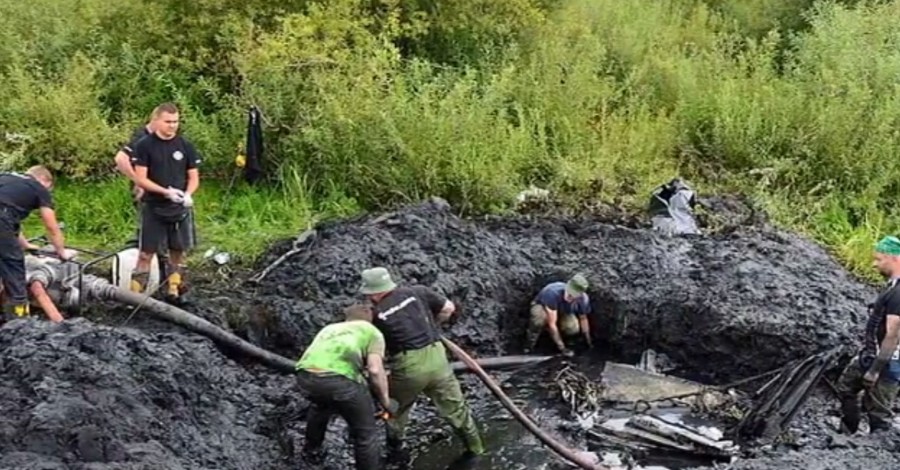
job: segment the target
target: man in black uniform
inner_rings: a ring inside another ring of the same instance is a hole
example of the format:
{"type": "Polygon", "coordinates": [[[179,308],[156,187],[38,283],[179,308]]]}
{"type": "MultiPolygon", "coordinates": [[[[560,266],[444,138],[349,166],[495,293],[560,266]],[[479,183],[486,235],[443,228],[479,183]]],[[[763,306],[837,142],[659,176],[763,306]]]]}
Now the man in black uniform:
{"type": "Polygon", "coordinates": [[[0,276],[3,282],[5,301],[3,306],[4,320],[29,315],[29,304],[27,294],[26,275],[23,249],[30,246],[21,234],[21,223],[34,209],[40,209],[41,218],[48,232],[49,238],[59,257],[66,261],[67,256],[64,246],[64,238],[57,222],[52,198],[50,191],[53,185],[53,176],[44,166],[33,166],[25,174],[11,173],[0,173],[0,276]]]}
{"type": "MultiPolygon", "coordinates": [[[[127,242],[128,246],[138,246],[140,235],[142,198],[145,191],[136,182],[135,170],[131,162],[134,155],[134,149],[140,139],[154,133],[154,124],[161,111],[159,105],[152,113],[148,123],[135,130],[128,142],[121,147],[114,158],[117,170],[129,179],[132,199],[136,213],[136,238],[127,242]]],[[[159,267],[159,279],[166,279],[167,250],[165,246],[161,246],[157,252],[159,267]]],[[[189,212],[188,218],[191,228],[191,236],[195,243],[195,237],[193,211],[189,212]]]]}
{"type": "Polygon", "coordinates": [[[458,381],[452,371],[436,324],[447,321],[455,310],[454,303],[426,286],[397,287],[384,267],[376,267],[362,272],[363,285],[359,291],[372,301],[376,314],[373,323],[384,335],[391,366],[389,389],[392,397],[398,401],[398,412],[395,419],[388,421],[388,446],[395,456],[401,455],[402,443],[409,413],[419,395],[423,393],[431,399],[444,419],[448,421],[468,449],[463,458],[472,460],[485,452],[482,440],[458,381]]]}
{"type": "Polygon", "coordinates": [[[900,387],[900,324],[900,238],[889,236],[884,238],[876,245],[874,265],[889,281],[871,307],[870,317],[866,325],[865,342],[859,354],[846,368],[839,379],[838,388],[842,404],[842,431],[853,434],[857,431],[861,418],[859,394],[864,391],[864,403],[868,417],[870,432],[884,431],[891,429],[892,403],[900,387]]]}
{"type": "Polygon", "coordinates": [[[166,293],[166,298],[173,302],[181,301],[185,292],[184,275],[184,256],[186,251],[193,247],[192,227],[189,219],[190,209],[193,205],[193,195],[199,186],[199,165],[201,160],[194,147],[190,142],[178,134],[179,112],[175,104],[165,103],[156,108],[153,125],[154,132],[140,139],[134,147],[131,162],[135,169],[136,184],[145,191],[142,200],[139,248],[140,253],[136,269],[132,275],[131,290],[142,293],[146,287],[152,257],[164,242],[169,251],[169,260],[166,293]]]}

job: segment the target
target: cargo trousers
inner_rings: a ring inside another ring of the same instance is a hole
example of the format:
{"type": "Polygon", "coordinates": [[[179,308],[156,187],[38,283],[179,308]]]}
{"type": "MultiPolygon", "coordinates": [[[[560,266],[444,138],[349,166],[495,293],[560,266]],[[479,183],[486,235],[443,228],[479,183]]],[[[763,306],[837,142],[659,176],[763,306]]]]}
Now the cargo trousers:
{"type": "Polygon", "coordinates": [[[369,390],[366,386],[339,375],[319,375],[303,370],[298,373],[297,379],[298,383],[311,403],[307,419],[305,452],[314,452],[322,448],[328,425],[334,415],[339,415],[346,421],[351,441],[353,445],[355,460],[357,470],[378,470],[382,468],[376,437],[377,433],[375,410],[369,390]]]}
{"type": "Polygon", "coordinates": [[[446,350],[441,342],[436,342],[424,348],[402,352],[391,357],[391,372],[389,380],[390,395],[398,402],[399,408],[395,418],[388,421],[388,441],[395,443],[402,442],[410,413],[419,395],[423,393],[434,403],[440,416],[448,422],[470,452],[477,454],[484,454],[484,445],[468,404],[463,395],[460,385],[451,368],[446,356],[446,350]]]}
{"type": "Polygon", "coordinates": [[[0,278],[2,282],[5,301],[3,308],[3,320],[9,320],[29,314],[29,309],[24,252],[19,243],[19,223],[13,219],[11,214],[7,214],[8,209],[0,206],[0,278]]]}
{"type": "MultiPolygon", "coordinates": [[[[537,342],[540,335],[547,326],[547,315],[543,306],[539,304],[532,304],[530,311],[530,317],[528,327],[526,333],[526,348],[533,348],[537,342]]],[[[576,315],[558,312],[557,323],[562,338],[576,336],[580,331],[580,325],[576,315]]]]}
{"type": "MultiPolygon", "coordinates": [[[[871,390],[865,390],[862,404],[868,416],[871,431],[890,429],[892,417],[892,403],[900,388],[900,384],[888,375],[886,369],[880,374],[879,379],[871,390]]],[[[840,396],[843,422],[852,433],[857,430],[861,417],[859,393],[864,390],[863,378],[867,370],[860,363],[859,358],[855,358],[845,369],[839,379],[837,387],[840,396]]]]}

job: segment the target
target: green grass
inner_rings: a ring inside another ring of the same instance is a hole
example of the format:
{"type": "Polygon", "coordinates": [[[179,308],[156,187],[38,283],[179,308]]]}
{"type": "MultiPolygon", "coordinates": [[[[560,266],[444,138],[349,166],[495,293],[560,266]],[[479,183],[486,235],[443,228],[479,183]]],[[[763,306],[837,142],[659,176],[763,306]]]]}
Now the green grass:
{"type": "MultiPolygon", "coordinates": [[[[219,251],[228,251],[236,262],[251,262],[274,240],[293,237],[311,225],[319,217],[325,217],[351,210],[339,203],[316,211],[303,191],[289,191],[279,188],[253,187],[238,180],[230,192],[228,183],[207,180],[201,182],[201,187],[195,197],[195,214],[198,236],[198,245],[192,254],[193,258],[199,257],[208,249],[214,247],[219,251]]],[[[71,246],[108,251],[118,250],[135,234],[136,220],[126,182],[121,179],[108,179],[104,181],[87,184],[65,181],[58,182],[54,191],[58,219],[65,223],[65,237],[71,246]]],[[[34,237],[45,233],[36,211],[24,224],[27,237],[34,237]]]]}
{"type": "Polygon", "coordinates": [[[183,110],[184,131],[204,154],[205,174],[218,176],[198,194],[199,253],[214,245],[252,259],[271,239],[294,235],[314,221],[438,195],[469,214],[509,210],[517,193],[533,184],[551,190],[568,202],[602,201],[640,210],[652,188],[676,175],[688,178],[701,193],[742,192],[756,199],[781,224],[824,242],[855,273],[871,277],[871,247],[880,236],[900,231],[900,215],[895,208],[900,188],[900,34],[900,0],[447,0],[438,12],[431,1],[306,0],[287,2],[197,0],[186,10],[173,0],[80,1],[75,9],[63,0],[40,0],[0,4],[0,169],[44,163],[71,179],[59,188],[60,212],[73,241],[94,246],[118,245],[131,235],[133,224],[124,182],[105,180],[115,148],[159,101],[176,100],[183,110]],[[242,142],[246,108],[258,104],[265,117],[268,167],[282,169],[279,187],[255,188],[240,185],[225,199],[233,159],[242,142]]]}

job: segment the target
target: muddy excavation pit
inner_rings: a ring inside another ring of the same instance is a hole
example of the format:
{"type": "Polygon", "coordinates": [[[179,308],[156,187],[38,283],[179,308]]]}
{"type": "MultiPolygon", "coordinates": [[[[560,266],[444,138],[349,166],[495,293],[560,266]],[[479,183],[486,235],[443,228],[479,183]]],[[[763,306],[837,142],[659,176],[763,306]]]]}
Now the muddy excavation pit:
{"type": "MultiPolygon", "coordinates": [[[[627,467],[774,469],[900,469],[900,434],[842,436],[834,431],[837,403],[823,379],[803,397],[785,432],[761,444],[740,444],[734,464],[714,449],[733,451],[713,429],[738,418],[733,407],[704,406],[705,418],[677,417],[693,406],[610,405],[612,394],[600,399],[585,385],[574,395],[559,384],[598,384],[615,393],[614,375],[645,362],[650,349],[669,358],[673,390],[728,383],[768,372],[844,345],[853,348],[861,336],[866,307],[876,290],[849,275],[818,244],[760,223],[738,223],[711,235],[666,237],[633,223],[595,215],[531,215],[461,219],[442,200],[432,200],[390,212],[321,224],[300,239],[276,244],[258,264],[254,283],[248,277],[196,287],[194,312],[284,357],[296,358],[322,327],[336,320],[343,306],[358,300],[359,271],[374,265],[387,267],[399,283],[420,283],[437,288],[457,304],[459,313],[443,333],[476,357],[521,354],[529,302],[542,285],[583,271],[591,281],[592,329],[598,346],[571,359],[556,358],[516,370],[491,372],[506,392],[538,425],[577,450],[590,451],[627,467]],[[656,427],[670,434],[704,430],[700,437],[690,434],[706,455],[637,444],[626,435],[656,427]],[[639,415],[624,432],[621,424],[639,415]]],[[[130,308],[99,304],[91,314],[56,325],[33,319],[13,321],[0,328],[0,469],[62,470],[179,469],[300,469],[307,404],[291,379],[215,346],[210,340],[151,319],[130,308]]],[[[490,451],[476,469],[573,469],[527,432],[473,375],[462,375],[462,382],[490,451]]],[[[410,439],[415,470],[445,469],[461,451],[460,445],[424,399],[413,413],[410,439]]],[[[353,468],[344,423],[336,418],[327,433],[325,470],[353,468]]],[[[766,385],[766,378],[735,386],[731,395],[749,394],[766,385]]],[[[846,355],[825,370],[824,378],[833,380],[846,355]]],[[[545,337],[537,353],[553,351],[545,337]]]]}

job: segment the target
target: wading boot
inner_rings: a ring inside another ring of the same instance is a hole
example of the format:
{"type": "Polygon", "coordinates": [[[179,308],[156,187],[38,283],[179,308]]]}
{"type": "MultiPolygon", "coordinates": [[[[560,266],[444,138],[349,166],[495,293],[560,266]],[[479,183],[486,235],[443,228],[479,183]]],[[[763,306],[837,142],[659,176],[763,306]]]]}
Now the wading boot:
{"type": "Polygon", "coordinates": [[[845,403],[842,408],[842,413],[840,431],[844,434],[853,434],[858,431],[861,418],[859,406],[845,403]]]}
{"type": "Polygon", "coordinates": [[[144,293],[145,290],[149,281],[149,272],[133,272],[131,276],[130,287],[130,291],[137,293],[144,293]]]}
{"type": "Polygon", "coordinates": [[[301,453],[301,459],[307,466],[301,468],[309,468],[309,466],[319,466],[323,464],[325,460],[326,455],[324,449],[320,448],[314,449],[309,449],[304,447],[301,453]]]}
{"type": "Polygon", "coordinates": [[[473,469],[481,462],[483,454],[477,454],[471,451],[467,450],[461,456],[456,459],[448,466],[446,470],[468,470],[473,469]]]}
{"type": "Polygon", "coordinates": [[[524,348],[524,354],[529,354],[533,351],[537,344],[541,331],[542,330],[535,330],[529,326],[526,331],[526,336],[524,348]]]}
{"type": "Polygon", "coordinates": [[[407,469],[410,459],[410,455],[408,451],[405,447],[402,440],[389,437],[387,439],[387,455],[385,460],[386,468],[390,470],[403,470],[407,469]]]}
{"type": "Polygon", "coordinates": [[[171,273],[167,279],[167,285],[165,299],[167,302],[173,305],[180,306],[185,303],[182,294],[185,290],[184,275],[184,267],[182,266],[170,268],[171,273]]]}
{"type": "Polygon", "coordinates": [[[30,308],[29,304],[8,304],[3,306],[2,313],[2,319],[1,324],[20,318],[26,317],[30,315],[30,308]]]}

